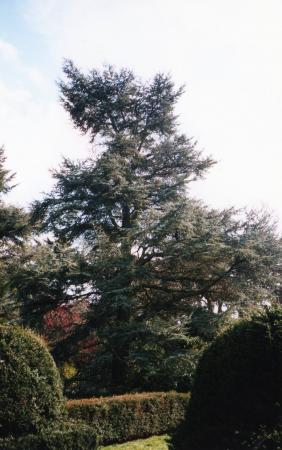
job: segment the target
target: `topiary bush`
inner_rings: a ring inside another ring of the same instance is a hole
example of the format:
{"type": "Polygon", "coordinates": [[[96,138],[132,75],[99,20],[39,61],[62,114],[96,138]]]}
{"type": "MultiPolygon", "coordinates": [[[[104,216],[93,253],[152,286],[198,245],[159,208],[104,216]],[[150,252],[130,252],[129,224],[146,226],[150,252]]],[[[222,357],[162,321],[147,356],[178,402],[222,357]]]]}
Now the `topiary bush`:
{"type": "Polygon", "coordinates": [[[21,328],[0,325],[0,437],[5,437],[11,435],[15,437],[30,433],[35,433],[39,431],[52,421],[59,419],[64,411],[64,402],[60,377],[55,364],[44,342],[36,335],[30,331],[21,328]]]}
{"type": "Polygon", "coordinates": [[[176,449],[203,450],[216,450],[237,449],[238,436],[248,434],[258,429],[259,425],[274,427],[281,420],[282,390],[282,308],[267,310],[263,313],[254,316],[249,320],[240,321],[223,334],[218,337],[204,353],[199,363],[185,421],[174,438],[174,445],[176,449]]]}

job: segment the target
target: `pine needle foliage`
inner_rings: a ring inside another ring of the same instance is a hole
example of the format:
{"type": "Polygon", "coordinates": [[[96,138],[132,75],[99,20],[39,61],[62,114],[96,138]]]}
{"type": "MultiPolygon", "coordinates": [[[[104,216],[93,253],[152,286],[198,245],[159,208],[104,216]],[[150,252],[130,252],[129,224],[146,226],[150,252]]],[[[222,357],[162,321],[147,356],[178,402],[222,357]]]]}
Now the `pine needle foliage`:
{"type": "Polygon", "coordinates": [[[169,317],[176,324],[189,316],[195,306],[208,308],[212,314],[215,306],[221,311],[224,305],[244,305],[250,297],[254,302],[262,302],[266,296],[275,298],[275,287],[277,283],[278,261],[281,256],[281,245],[267,216],[251,212],[241,217],[232,209],[221,211],[212,210],[187,196],[189,183],[204,176],[215,161],[200,154],[194,141],[178,131],[174,108],[184,88],[176,89],[170,77],[159,73],[150,82],[142,82],[129,69],[117,70],[110,66],[101,71],[93,70],[84,75],[70,60],[63,67],[65,79],[59,82],[62,103],[78,130],[88,135],[96,149],[98,156],[76,161],[64,159],[59,169],[54,172],[55,185],[53,190],[33,205],[33,221],[40,223],[43,231],[52,233],[59,241],[79,244],[83,249],[85,261],[84,272],[90,287],[88,293],[93,306],[87,329],[97,329],[105,356],[110,365],[110,384],[115,391],[126,384],[129,361],[130,347],[150,335],[149,326],[156,318],[166,321],[169,317]]]}

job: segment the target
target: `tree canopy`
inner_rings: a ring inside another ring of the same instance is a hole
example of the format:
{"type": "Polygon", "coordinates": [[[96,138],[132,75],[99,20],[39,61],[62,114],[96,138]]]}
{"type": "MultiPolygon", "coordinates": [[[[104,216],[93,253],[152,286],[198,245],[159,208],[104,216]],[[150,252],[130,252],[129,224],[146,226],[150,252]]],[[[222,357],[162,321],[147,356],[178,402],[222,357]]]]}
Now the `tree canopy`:
{"type": "Polygon", "coordinates": [[[212,159],[201,154],[194,141],[178,131],[175,105],[183,89],[176,89],[170,77],[158,73],[150,82],[143,82],[127,69],[118,71],[110,66],[101,71],[93,70],[85,75],[70,60],[63,67],[66,78],[59,83],[62,104],[70,115],[74,125],[94,142],[97,155],[78,161],[64,159],[59,169],[54,171],[55,187],[43,199],[33,204],[33,223],[39,223],[43,232],[51,232],[60,245],[75,245],[83,262],[80,271],[92,311],[84,328],[85,333],[96,329],[102,344],[103,360],[109,363],[113,389],[125,383],[129,368],[130,347],[143,351],[146,345],[151,350],[161,320],[165,328],[170,320],[172,330],[179,335],[188,334],[186,323],[197,308],[220,312],[233,306],[239,309],[276,299],[281,259],[281,243],[268,215],[252,211],[243,214],[232,209],[220,211],[211,209],[189,196],[189,183],[203,176],[214,163],[212,159]]]}

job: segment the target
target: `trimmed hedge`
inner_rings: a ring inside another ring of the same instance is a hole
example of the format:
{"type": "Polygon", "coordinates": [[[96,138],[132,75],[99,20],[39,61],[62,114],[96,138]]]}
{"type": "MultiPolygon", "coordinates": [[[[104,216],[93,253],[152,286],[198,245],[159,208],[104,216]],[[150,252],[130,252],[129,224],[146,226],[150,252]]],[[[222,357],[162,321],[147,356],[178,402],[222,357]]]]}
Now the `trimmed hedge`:
{"type": "Polygon", "coordinates": [[[280,423],[282,414],[282,308],[275,308],[254,316],[249,320],[239,321],[230,329],[217,338],[202,356],[197,369],[186,418],[175,437],[173,442],[177,450],[227,450],[236,450],[243,447],[237,444],[240,436],[250,436],[260,425],[264,425],[271,429],[280,423]]]}
{"type": "Polygon", "coordinates": [[[91,427],[81,424],[68,424],[62,423],[56,428],[48,428],[35,435],[36,434],[31,434],[17,438],[6,438],[0,439],[0,446],[1,450],[96,450],[98,447],[97,438],[91,427]]]}
{"type": "Polygon", "coordinates": [[[43,340],[31,331],[18,327],[0,325],[0,437],[6,437],[11,435],[15,437],[31,433],[36,433],[53,421],[60,419],[65,409],[60,376],[55,364],[43,340]]]}
{"type": "Polygon", "coordinates": [[[67,407],[70,418],[79,420],[91,426],[93,430],[98,436],[100,444],[106,444],[122,442],[130,440],[149,437],[153,435],[164,434],[173,430],[180,425],[184,418],[189,399],[189,394],[184,394],[173,392],[165,393],[149,393],[131,394],[118,396],[77,400],[71,400],[67,402],[67,407]]]}

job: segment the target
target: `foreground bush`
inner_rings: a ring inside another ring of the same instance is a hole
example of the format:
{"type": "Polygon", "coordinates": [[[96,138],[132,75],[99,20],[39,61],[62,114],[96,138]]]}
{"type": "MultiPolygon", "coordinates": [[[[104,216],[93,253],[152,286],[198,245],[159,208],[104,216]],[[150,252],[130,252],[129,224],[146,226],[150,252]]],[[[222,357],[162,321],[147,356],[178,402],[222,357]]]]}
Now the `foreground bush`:
{"type": "MultiPolygon", "coordinates": [[[[261,426],[256,430],[258,431],[236,430],[233,432],[233,436],[230,436],[224,447],[225,450],[282,450],[282,427],[278,425],[274,428],[270,428],[265,426],[261,426]]],[[[215,447],[215,450],[222,447],[222,443],[220,447],[215,447]]]]}
{"type": "Polygon", "coordinates": [[[176,449],[203,450],[220,450],[244,448],[236,445],[237,437],[253,432],[258,429],[259,425],[274,427],[281,419],[282,389],[281,379],[282,375],[282,309],[275,309],[256,316],[248,321],[241,321],[232,328],[217,338],[203,355],[197,370],[186,419],[174,440],[176,449]]]}
{"type": "Polygon", "coordinates": [[[270,430],[262,426],[257,432],[251,433],[251,435],[244,439],[241,439],[240,443],[238,446],[238,450],[282,450],[282,430],[281,426],[270,430]]]}
{"type": "Polygon", "coordinates": [[[73,400],[66,403],[70,418],[82,421],[91,426],[93,430],[99,437],[99,442],[104,445],[109,443],[122,442],[135,439],[148,437],[153,435],[162,434],[174,430],[183,421],[189,398],[189,394],[181,394],[173,392],[166,393],[147,393],[117,396],[106,398],[96,398],[80,400],[73,400]]]}
{"type": "Polygon", "coordinates": [[[97,449],[97,440],[92,428],[81,424],[61,424],[56,428],[50,427],[42,431],[35,435],[31,434],[17,438],[4,438],[0,439],[0,446],[1,450],[93,450],[97,449]]]}
{"type": "Polygon", "coordinates": [[[43,341],[33,333],[18,327],[11,327],[0,325],[0,437],[5,437],[10,435],[17,436],[30,433],[35,433],[44,427],[50,422],[59,419],[64,408],[60,376],[53,360],[43,341]]]}

